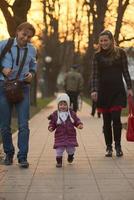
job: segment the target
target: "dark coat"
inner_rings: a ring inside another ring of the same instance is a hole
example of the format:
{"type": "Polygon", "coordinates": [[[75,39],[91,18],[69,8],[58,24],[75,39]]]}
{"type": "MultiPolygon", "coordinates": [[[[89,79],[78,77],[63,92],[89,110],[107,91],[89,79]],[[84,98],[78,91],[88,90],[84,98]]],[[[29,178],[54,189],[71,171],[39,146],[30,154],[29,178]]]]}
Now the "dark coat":
{"type": "Polygon", "coordinates": [[[56,148],[66,146],[64,147],[69,146],[74,146],[72,147],[78,146],[78,144],[76,136],[76,131],[75,126],[76,128],[79,124],[83,124],[82,123],[78,117],[77,118],[76,113],[71,110],[70,111],[71,115],[74,121],[74,123],[73,124],[69,116],[68,117],[66,121],[61,123],[62,124],[57,124],[57,111],[53,112],[49,117],[50,122],[49,123],[49,127],[52,127],[55,132],[55,139],[53,148],[56,148]]]}
{"type": "Polygon", "coordinates": [[[103,108],[108,109],[117,106],[125,107],[126,105],[126,94],[124,85],[123,80],[123,76],[129,90],[132,86],[131,85],[131,81],[130,76],[128,71],[128,67],[127,58],[125,52],[121,49],[119,49],[120,55],[120,56],[114,59],[111,59],[105,50],[96,54],[94,60],[93,64],[93,68],[91,84],[91,92],[96,91],[98,92],[98,96],[97,107],[99,108],[103,108]]]}

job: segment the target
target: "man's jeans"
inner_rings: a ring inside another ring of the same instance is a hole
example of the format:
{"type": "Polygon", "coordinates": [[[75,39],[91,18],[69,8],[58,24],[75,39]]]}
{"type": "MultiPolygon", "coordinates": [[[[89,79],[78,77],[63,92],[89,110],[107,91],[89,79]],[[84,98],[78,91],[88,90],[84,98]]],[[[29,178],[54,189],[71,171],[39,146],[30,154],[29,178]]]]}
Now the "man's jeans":
{"type": "MultiPolygon", "coordinates": [[[[16,112],[17,110],[18,128],[18,147],[19,151],[17,156],[19,160],[28,158],[27,157],[28,149],[29,137],[29,133],[30,133],[28,125],[29,115],[30,104],[29,101],[30,101],[29,94],[29,87],[28,85],[24,85],[24,98],[20,103],[16,104],[15,103],[16,112]]],[[[11,121],[12,115],[13,105],[8,102],[5,96],[4,89],[4,81],[0,81],[0,126],[3,143],[3,148],[5,153],[12,156],[14,155],[14,148],[12,140],[11,125],[11,121]]]]}

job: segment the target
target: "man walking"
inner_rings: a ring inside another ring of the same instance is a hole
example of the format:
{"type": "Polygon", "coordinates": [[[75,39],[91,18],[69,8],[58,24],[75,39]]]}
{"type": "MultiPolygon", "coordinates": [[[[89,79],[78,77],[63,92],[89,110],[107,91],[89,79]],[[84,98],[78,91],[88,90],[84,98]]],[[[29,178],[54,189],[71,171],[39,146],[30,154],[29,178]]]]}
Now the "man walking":
{"type": "Polygon", "coordinates": [[[72,65],[70,70],[65,76],[64,83],[64,87],[65,91],[68,95],[70,98],[70,103],[74,111],[77,112],[78,108],[78,97],[81,92],[82,92],[83,88],[83,78],[79,71],[78,72],[79,66],[77,65],[72,65]]]}
{"type": "MultiPolygon", "coordinates": [[[[30,83],[36,71],[36,50],[30,42],[31,38],[34,36],[35,32],[34,26],[27,22],[24,22],[17,27],[16,33],[16,37],[15,37],[11,48],[9,52],[7,52],[1,62],[0,71],[0,125],[4,151],[5,155],[4,164],[7,165],[13,165],[13,159],[15,151],[12,139],[11,126],[11,122],[13,106],[15,106],[17,112],[18,126],[18,148],[19,150],[17,155],[19,166],[24,168],[28,168],[29,164],[27,160],[27,156],[29,147],[29,135],[30,133],[28,121],[29,120],[30,98],[29,100],[30,94],[30,83]],[[23,67],[20,74],[18,78],[21,83],[23,87],[23,96],[24,96],[23,100],[17,103],[13,103],[9,102],[6,96],[5,89],[5,79],[11,80],[15,79],[17,74],[20,67],[23,61],[23,67]]],[[[0,54],[6,45],[8,40],[4,40],[0,42],[0,54]]]]}

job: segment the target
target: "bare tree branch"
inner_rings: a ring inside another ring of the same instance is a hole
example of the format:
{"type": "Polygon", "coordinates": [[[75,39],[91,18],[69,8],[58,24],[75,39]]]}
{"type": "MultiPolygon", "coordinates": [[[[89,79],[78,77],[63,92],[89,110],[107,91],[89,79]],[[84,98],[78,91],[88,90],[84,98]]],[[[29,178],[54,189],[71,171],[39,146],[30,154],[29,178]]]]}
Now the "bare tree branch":
{"type": "Polygon", "coordinates": [[[123,20],[123,17],[127,7],[129,4],[129,0],[126,0],[123,5],[123,1],[121,0],[119,0],[119,2],[117,10],[118,15],[117,18],[115,30],[115,35],[114,35],[116,43],[117,43],[118,46],[119,42],[119,36],[123,20]]]}
{"type": "Polygon", "coordinates": [[[21,23],[25,21],[27,21],[27,15],[29,8],[30,10],[31,4],[31,0],[15,0],[12,6],[5,0],[0,0],[0,8],[2,12],[7,24],[7,28],[10,36],[13,37],[15,36],[16,27],[21,23]],[[12,10],[13,12],[13,16],[11,13],[9,9],[8,10],[9,6],[12,10]]]}
{"type": "Polygon", "coordinates": [[[126,41],[130,41],[134,39],[134,37],[128,38],[123,37],[123,39],[121,40],[119,40],[119,44],[126,41]]]}
{"type": "Polygon", "coordinates": [[[12,7],[6,2],[8,1],[2,0],[0,2],[0,8],[2,12],[7,24],[7,28],[10,35],[10,36],[14,36],[14,31],[16,27],[14,19],[14,17],[13,17],[8,9],[10,7],[12,7]]]}

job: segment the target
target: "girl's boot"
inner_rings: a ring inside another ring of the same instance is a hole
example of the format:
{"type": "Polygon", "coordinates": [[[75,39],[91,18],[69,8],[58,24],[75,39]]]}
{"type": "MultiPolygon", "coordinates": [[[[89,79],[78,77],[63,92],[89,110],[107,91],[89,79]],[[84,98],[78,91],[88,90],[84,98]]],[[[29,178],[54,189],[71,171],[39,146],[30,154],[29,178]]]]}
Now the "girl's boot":
{"type": "Polygon", "coordinates": [[[62,157],[56,157],[57,164],[56,165],[57,168],[61,168],[62,166],[62,157]]]}
{"type": "Polygon", "coordinates": [[[72,163],[74,159],[74,154],[70,154],[69,156],[68,154],[68,159],[67,159],[69,163],[72,163]]]}

